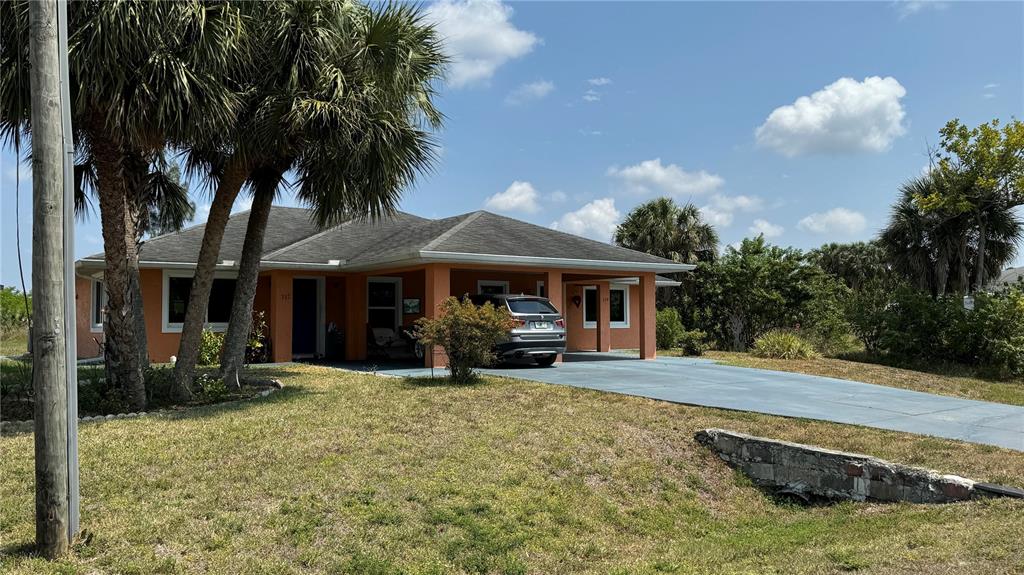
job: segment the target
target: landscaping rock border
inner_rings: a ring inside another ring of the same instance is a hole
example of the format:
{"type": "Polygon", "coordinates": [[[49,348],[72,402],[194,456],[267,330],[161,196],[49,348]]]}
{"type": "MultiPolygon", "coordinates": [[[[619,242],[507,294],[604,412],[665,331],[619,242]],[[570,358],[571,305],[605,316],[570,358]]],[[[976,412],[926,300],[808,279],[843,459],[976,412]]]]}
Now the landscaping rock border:
{"type": "Polygon", "coordinates": [[[730,466],[742,471],[757,485],[781,494],[794,495],[807,500],[814,499],[927,503],[946,503],[1000,495],[1014,497],[1018,489],[977,483],[970,479],[890,462],[866,455],[830,450],[807,445],[774,440],[721,429],[708,429],[697,432],[695,440],[709,448],[730,466]]]}
{"type": "MultiPolygon", "coordinates": [[[[264,388],[251,397],[218,403],[187,407],[182,409],[165,409],[149,412],[134,412],[78,417],[79,423],[86,423],[136,418],[148,416],[161,416],[180,413],[197,409],[213,406],[229,405],[264,398],[285,387],[278,380],[273,380],[274,383],[268,383],[252,386],[264,388]]],[[[21,421],[0,421],[0,436],[24,433],[30,433],[34,431],[34,420],[23,420],[21,421]]]]}

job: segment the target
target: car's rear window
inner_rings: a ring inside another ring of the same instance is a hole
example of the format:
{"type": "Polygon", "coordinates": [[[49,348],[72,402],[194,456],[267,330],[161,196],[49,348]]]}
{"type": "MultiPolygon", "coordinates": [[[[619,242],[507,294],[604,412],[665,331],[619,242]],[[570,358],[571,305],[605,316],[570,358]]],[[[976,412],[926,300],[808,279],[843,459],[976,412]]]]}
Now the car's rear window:
{"type": "Polygon", "coordinates": [[[535,299],[510,299],[508,302],[509,307],[513,313],[526,314],[557,314],[558,312],[548,301],[535,299]]]}

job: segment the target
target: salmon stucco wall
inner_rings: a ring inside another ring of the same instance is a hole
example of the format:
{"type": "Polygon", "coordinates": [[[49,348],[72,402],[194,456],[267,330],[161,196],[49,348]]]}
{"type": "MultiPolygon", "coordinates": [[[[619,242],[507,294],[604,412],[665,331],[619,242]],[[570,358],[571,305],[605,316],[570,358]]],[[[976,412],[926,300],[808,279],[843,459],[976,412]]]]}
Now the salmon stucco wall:
{"type": "Polygon", "coordinates": [[[451,270],[451,294],[460,298],[466,294],[474,295],[478,293],[477,284],[479,280],[508,281],[508,292],[514,294],[536,295],[538,281],[543,281],[545,276],[541,273],[521,273],[496,270],[491,271],[483,270],[451,270]]]}
{"type": "MultiPolygon", "coordinates": [[[[572,284],[565,287],[566,293],[563,315],[566,321],[568,350],[572,351],[595,350],[597,346],[597,328],[583,328],[584,322],[583,298],[584,286],[572,284]],[[573,301],[575,296],[579,296],[580,306],[576,307],[573,301]]],[[[631,285],[629,289],[629,328],[611,328],[611,349],[638,349],[640,344],[639,286],[631,285]]]]}
{"type": "Polygon", "coordinates": [[[100,355],[100,348],[99,344],[104,338],[101,327],[94,333],[91,322],[92,296],[92,279],[79,276],[76,276],[76,321],[77,357],[81,359],[86,358],[93,358],[100,355]]]}

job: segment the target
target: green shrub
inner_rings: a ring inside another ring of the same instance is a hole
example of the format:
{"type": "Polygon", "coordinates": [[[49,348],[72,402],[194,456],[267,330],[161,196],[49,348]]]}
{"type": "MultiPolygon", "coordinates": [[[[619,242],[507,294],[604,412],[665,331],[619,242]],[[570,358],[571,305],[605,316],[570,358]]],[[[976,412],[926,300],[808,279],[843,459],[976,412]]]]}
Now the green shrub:
{"type": "Polygon", "coordinates": [[[215,365],[219,363],[223,347],[224,337],[223,333],[217,333],[205,328],[202,333],[199,351],[198,360],[198,365],[215,365]]]}
{"type": "Polygon", "coordinates": [[[969,328],[961,328],[958,341],[970,341],[975,345],[971,352],[972,358],[984,374],[1000,378],[1024,377],[1024,288],[1014,287],[996,295],[978,294],[975,298],[974,310],[962,314],[963,323],[968,324],[969,328]],[[964,332],[972,333],[972,337],[964,337],[964,332]]]}
{"type": "Polygon", "coordinates": [[[245,361],[247,364],[258,363],[264,363],[268,361],[268,354],[269,344],[266,333],[267,329],[264,312],[260,311],[255,311],[252,315],[250,330],[245,352],[245,361]]]}
{"type": "Polygon", "coordinates": [[[466,297],[461,301],[454,297],[448,297],[442,302],[439,317],[435,319],[423,318],[416,321],[416,335],[424,345],[442,347],[447,354],[450,379],[457,383],[469,383],[475,378],[474,368],[493,364],[496,359],[494,347],[505,338],[514,324],[508,310],[496,308],[489,302],[477,307],[466,297]]]}
{"type": "Polygon", "coordinates": [[[174,368],[170,366],[152,366],[147,368],[144,374],[144,378],[147,397],[147,407],[151,409],[173,405],[176,400],[174,372],[174,368]]]}
{"type": "Polygon", "coordinates": [[[809,359],[819,357],[812,344],[799,335],[791,331],[779,330],[772,330],[756,339],[751,350],[752,354],[759,357],[778,359],[809,359]]]}
{"type": "Polygon", "coordinates": [[[656,321],[656,340],[657,348],[665,350],[675,348],[683,337],[684,329],[677,310],[673,308],[665,308],[657,312],[656,321]]]}
{"type": "Polygon", "coordinates": [[[885,332],[885,320],[892,293],[891,286],[881,280],[872,280],[860,286],[858,290],[853,290],[844,301],[844,315],[853,333],[864,346],[866,352],[875,353],[880,350],[883,336],[885,332]]]}
{"type": "Polygon", "coordinates": [[[199,390],[199,392],[206,401],[213,403],[223,401],[230,393],[223,379],[212,374],[204,373],[195,378],[193,388],[199,390]]]}
{"type": "Polygon", "coordinates": [[[678,342],[679,347],[684,355],[698,356],[702,355],[707,349],[707,334],[700,330],[688,330],[683,332],[678,342]]]}

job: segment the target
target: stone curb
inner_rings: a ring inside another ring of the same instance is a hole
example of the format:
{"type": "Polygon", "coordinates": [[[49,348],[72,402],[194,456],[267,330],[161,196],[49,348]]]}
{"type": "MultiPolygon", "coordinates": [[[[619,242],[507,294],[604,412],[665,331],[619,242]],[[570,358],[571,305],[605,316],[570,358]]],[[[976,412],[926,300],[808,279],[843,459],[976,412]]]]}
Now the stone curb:
{"type": "MultiPolygon", "coordinates": [[[[133,412],[79,417],[79,423],[86,423],[138,418],[146,416],[163,416],[185,412],[206,407],[236,404],[267,397],[278,390],[283,389],[283,385],[279,387],[269,387],[259,391],[253,396],[248,398],[198,406],[194,406],[176,410],[166,409],[149,412],[133,412]]],[[[23,420],[19,421],[0,421],[0,436],[13,435],[20,433],[30,433],[34,431],[34,420],[23,420]]]]}

